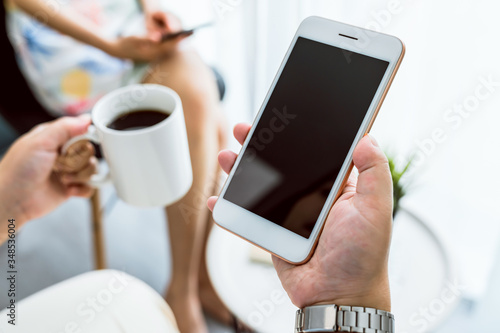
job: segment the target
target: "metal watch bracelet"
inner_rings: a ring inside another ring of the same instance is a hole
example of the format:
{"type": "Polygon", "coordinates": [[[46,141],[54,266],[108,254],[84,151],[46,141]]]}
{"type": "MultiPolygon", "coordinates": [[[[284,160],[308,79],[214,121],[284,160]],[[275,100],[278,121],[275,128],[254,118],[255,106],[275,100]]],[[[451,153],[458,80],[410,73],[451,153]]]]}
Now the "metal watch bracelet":
{"type": "Polygon", "coordinates": [[[395,332],[394,315],[385,311],[372,308],[348,306],[326,305],[319,305],[297,310],[296,316],[295,333],[332,332],[350,332],[373,333],[391,333],[395,332]]]}

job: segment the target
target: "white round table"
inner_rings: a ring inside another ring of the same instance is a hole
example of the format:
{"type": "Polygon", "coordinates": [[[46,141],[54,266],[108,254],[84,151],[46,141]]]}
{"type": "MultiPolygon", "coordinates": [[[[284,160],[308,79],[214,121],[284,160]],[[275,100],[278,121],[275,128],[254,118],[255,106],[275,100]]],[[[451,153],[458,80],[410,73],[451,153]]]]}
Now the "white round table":
{"type": "MultiPolygon", "coordinates": [[[[456,287],[456,276],[445,248],[429,227],[413,214],[401,209],[395,221],[389,266],[392,300],[392,309],[396,319],[397,333],[425,332],[436,328],[454,310],[460,299],[460,292],[456,287]]],[[[250,257],[253,245],[216,226],[213,229],[208,242],[207,253],[208,269],[213,283],[222,300],[235,315],[258,332],[293,332],[296,308],[290,301],[280,282],[274,269],[271,265],[254,261],[250,257]]]]}

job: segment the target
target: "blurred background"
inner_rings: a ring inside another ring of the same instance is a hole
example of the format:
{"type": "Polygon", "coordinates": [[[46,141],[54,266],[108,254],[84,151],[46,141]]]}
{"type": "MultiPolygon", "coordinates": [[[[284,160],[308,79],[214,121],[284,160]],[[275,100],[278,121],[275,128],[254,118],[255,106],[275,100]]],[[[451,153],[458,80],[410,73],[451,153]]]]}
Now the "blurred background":
{"type": "MultiPolygon", "coordinates": [[[[500,2],[492,0],[435,1],[421,0],[209,0],[170,1],[165,5],[180,16],[187,28],[213,20],[216,26],[198,31],[191,39],[206,61],[220,70],[228,88],[223,108],[231,126],[238,122],[251,122],[267,92],[299,23],[309,15],[316,15],[398,36],[407,46],[406,56],[372,130],[374,135],[397,166],[402,167],[412,158],[411,166],[401,181],[407,193],[401,201],[401,210],[396,216],[390,267],[394,309],[400,332],[498,332],[500,320],[496,313],[500,306],[500,141],[497,129],[500,119],[500,45],[498,38],[500,2]]],[[[20,236],[20,262],[25,273],[18,288],[26,296],[49,285],[92,268],[88,204],[85,200],[74,199],[44,219],[51,227],[49,232],[36,221],[27,225],[20,236]],[[36,278],[30,278],[28,272],[37,272],[36,278]],[[70,212],[82,211],[76,216],[70,212]]],[[[169,252],[162,212],[158,209],[136,209],[117,201],[106,214],[106,241],[109,266],[137,275],[161,293],[169,278],[169,252]]],[[[263,300],[252,301],[234,294],[243,288],[239,277],[229,278],[235,288],[231,307],[241,307],[238,303],[248,303],[246,308],[234,311],[262,331],[267,331],[265,322],[276,322],[282,319],[276,303],[276,316],[258,309],[263,300]]],[[[5,150],[17,134],[0,120],[0,148],[5,150]]],[[[212,258],[214,269],[230,273],[224,266],[239,258],[225,258],[222,245],[209,253],[222,253],[220,258],[212,258]]],[[[0,267],[5,263],[5,246],[0,251],[0,267]]],[[[113,200],[113,190],[108,188],[104,200],[113,200]]],[[[229,244],[235,240],[215,235],[229,244]]],[[[240,149],[232,138],[231,149],[240,149]]]]}

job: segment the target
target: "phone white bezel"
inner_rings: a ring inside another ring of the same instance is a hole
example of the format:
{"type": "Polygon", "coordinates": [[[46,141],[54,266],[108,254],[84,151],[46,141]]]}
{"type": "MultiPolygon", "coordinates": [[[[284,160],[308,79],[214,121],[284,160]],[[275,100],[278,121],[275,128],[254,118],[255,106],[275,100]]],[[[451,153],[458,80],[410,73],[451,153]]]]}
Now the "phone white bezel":
{"type": "Polygon", "coordinates": [[[242,147],[238,158],[221,191],[213,212],[213,216],[216,223],[223,228],[245,239],[271,253],[291,263],[299,264],[308,260],[315,245],[330,209],[343,187],[346,174],[352,167],[352,156],[354,149],[359,141],[369,130],[404,54],[404,45],[398,38],[380,33],[318,17],[308,17],[301,23],[293,39],[259,111],[256,116],[252,127],[242,147]],[[264,110],[294,46],[299,36],[315,41],[345,49],[347,58],[350,51],[387,61],[389,65],[362,123],[318,219],[322,223],[317,223],[308,239],[298,235],[239,206],[223,198],[229,183],[252,136],[258,122],[264,110]],[[357,38],[357,40],[345,37],[341,35],[357,38]]]}

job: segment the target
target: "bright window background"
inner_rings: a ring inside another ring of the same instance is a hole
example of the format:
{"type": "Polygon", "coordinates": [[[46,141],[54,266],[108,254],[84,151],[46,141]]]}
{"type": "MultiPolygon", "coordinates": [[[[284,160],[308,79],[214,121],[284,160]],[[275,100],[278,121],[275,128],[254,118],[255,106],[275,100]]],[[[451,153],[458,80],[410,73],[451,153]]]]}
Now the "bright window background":
{"type": "MultiPolygon", "coordinates": [[[[216,31],[217,45],[214,51],[214,61],[223,72],[228,84],[228,93],[225,108],[231,124],[242,121],[251,121],[258,110],[294,34],[301,20],[310,15],[316,15],[376,30],[397,36],[405,42],[407,49],[405,58],[372,131],[385,150],[396,156],[401,163],[415,153],[415,165],[410,175],[411,185],[403,204],[423,217],[443,240],[457,265],[462,282],[466,285],[465,298],[472,306],[462,311],[469,313],[473,305],[483,306],[491,296],[494,280],[500,279],[500,272],[493,273],[493,268],[500,265],[500,136],[496,135],[500,119],[500,42],[498,38],[500,2],[491,0],[462,1],[384,0],[332,1],[324,0],[263,0],[245,1],[213,0],[218,24],[216,31]],[[481,99],[476,98],[478,88],[481,99]]],[[[451,318],[458,324],[468,318],[464,313],[451,318]]]]}

